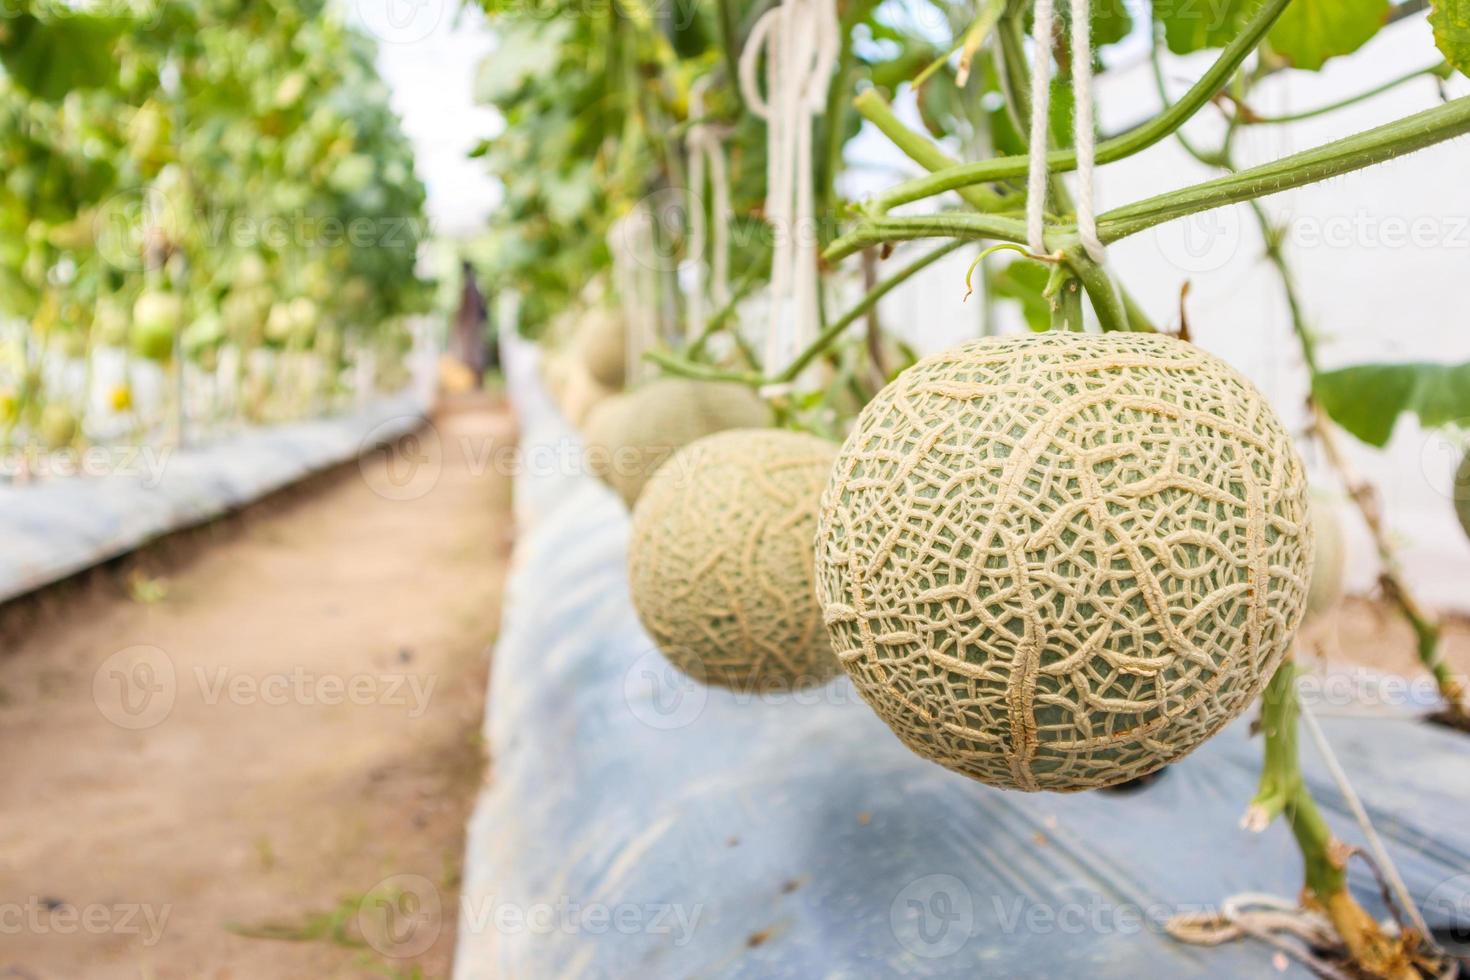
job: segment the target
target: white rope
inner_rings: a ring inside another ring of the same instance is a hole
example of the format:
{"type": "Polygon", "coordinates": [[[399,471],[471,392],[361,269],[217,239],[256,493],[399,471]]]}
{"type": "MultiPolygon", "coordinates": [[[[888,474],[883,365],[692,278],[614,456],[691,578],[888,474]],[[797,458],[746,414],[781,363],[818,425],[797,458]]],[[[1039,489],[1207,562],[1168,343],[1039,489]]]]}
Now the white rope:
{"type": "Polygon", "coordinates": [[[1033,17],[1033,39],[1035,46],[1031,83],[1031,111],[1028,155],[1027,228],[1028,244],[1033,254],[1040,255],[1047,254],[1044,239],[1044,216],[1047,181],[1048,126],[1050,107],[1051,52],[1054,27],[1054,0],[1036,0],[1033,17]]]}
{"type": "Polygon", "coordinates": [[[765,342],[763,366],[769,374],[788,362],[816,337],[818,320],[817,230],[815,226],[812,178],[812,120],[823,111],[827,84],[835,68],[839,46],[835,0],[784,0],[759,18],[740,57],[739,77],[742,93],[753,112],[767,122],[767,186],[766,219],[775,232],[771,285],[771,313],[765,342]],[[766,96],[762,95],[757,78],[757,62],[763,50],[766,56],[766,96]]]}
{"type": "Polygon", "coordinates": [[[706,318],[705,295],[720,309],[729,302],[729,236],[733,213],[727,161],[721,135],[715,128],[701,121],[705,113],[704,96],[709,80],[707,75],[691,88],[689,114],[693,122],[686,135],[686,147],[689,159],[687,188],[690,231],[688,254],[694,263],[695,277],[689,296],[687,335],[691,338],[704,328],[706,318]],[[703,195],[707,171],[712,194],[713,248],[709,260],[710,276],[707,284],[703,263],[705,250],[709,243],[709,220],[706,216],[703,195]]]}
{"type": "Polygon", "coordinates": [[[1379,869],[1388,881],[1405,913],[1422,938],[1429,942],[1433,936],[1371,821],[1367,812],[1309,705],[1299,698],[1301,717],[1333,779],[1362,831],[1379,869]]]}
{"type": "Polygon", "coordinates": [[[613,223],[608,232],[608,245],[612,261],[613,281],[622,306],[626,332],[625,363],[627,383],[630,387],[647,374],[648,367],[643,355],[656,344],[658,313],[658,273],[650,259],[654,254],[653,216],[645,203],[639,203],[628,213],[613,223]]]}
{"type": "MultiPolygon", "coordinates": [[[[1093,79],[1090,28],[1090,0],[1070,0],[1071,24],[1072,78],[1074,97],[1074,139],[1077,157],[1078,186],[1076,207],[1079,237],[1089,256],[1098,263],[1105,262],[1105,250],[1097,233],[1094,189],[1095,151],[1093,79]]],[[[1032,75],[1028,159],[1027,232],[1029,249],[1036,255],[1046,254],[1044,223],[1048,170],[1051,58],[1055,25],[1055,0],[1036,0],[1032,35],[1035,46],[1032,75]]]]}
{"type": "Polygon", "coordinates": [[[1077,188],[1076,211],[1080,239],[1089,256],[1097,263],[1105,262],[1105,252],[1097,231],[1094,195],[1095,145],[1092,57],[1090,31],[1090,0],[1071,0],[1072,28],[1071,36],[1074,97],[1075,146],[1077,157],[1077,188]]]}

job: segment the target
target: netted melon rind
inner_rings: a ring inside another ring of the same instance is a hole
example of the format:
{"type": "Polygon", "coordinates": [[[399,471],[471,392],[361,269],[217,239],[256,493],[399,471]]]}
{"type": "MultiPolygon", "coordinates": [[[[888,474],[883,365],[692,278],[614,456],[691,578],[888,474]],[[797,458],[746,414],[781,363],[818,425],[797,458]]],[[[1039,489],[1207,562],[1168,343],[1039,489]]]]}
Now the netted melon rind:
{"type": "Polygon", "coordinates": [[[597,403],[589,412],[582,426],[587,468],[594,476],[606,481],[613,452],[627,427],[624,418],[631,395],[617,392],[597,403]]]}
{"type": "Polygon", "coordinates": [[[1190,752],[1249,705],[1281,661],[1303,616],[1313,544],[1303,468],[1291,441],[1261,395],[1229,366],[1187,343],[1153,334],[1055,334],[982,340],[926,359],[902,374],[866,407],[841,451],[822,501],[817,538],[817,588],[835,650],[862,695],[910,749],[986,784],[1026,790],[1078,791],[1116,784],[1150,773],[1190,752]]]}
{"type": "Polygon", "coordinates": [[[597,381],[580,362],[573,362],[568,370],[558,403],[563,415],[574,427],[581,428],[597,405],[612,394],[612,390],[597,381]]]}
{"type": "Polygon", "coordinates": [[[634,390],[602,424],[594,439],[589,436],[588,444],[610,457],[603,477],[631,508],[651,476],[675,452],[698,439],[728,429],[765,427],[771,423],[771,410],[749,387],[735,383],[707,382],[676,378],[662,378],[634,390]]]}
{"type": "Polygon", "coordinates": [[[606,388],[619,389],[623,387],[626,375],[627,341],[625,325],[622,317],[611,310],[593,307],[583,318],[578,328],[577,344],[582,362],[593,379],[606,388]]]}
{"type": "Polygon", "coordinates": [[[817,506],[836,452],[836,445],[811,435],[775,429],[744,429],[723,432],[695,441],[675,454],[649,481],[634,511],[629,553],[630,589],[639,618],[673,665],[701,682],[748,691],[788,690],[823,683],[840,672],[815,597],[812,565],[817,506]]]}
{"type": "Polygon", "coordinates": [[[1314,546],[1310,581],[1306,609],[1308,616],[1320,616],[1334,609],[1343,600],[1346,563],[1345,540],[1336,502],[1326,493],[1314,490],[1309,496],[1311,519],[1314,535],[1314,546]]]}

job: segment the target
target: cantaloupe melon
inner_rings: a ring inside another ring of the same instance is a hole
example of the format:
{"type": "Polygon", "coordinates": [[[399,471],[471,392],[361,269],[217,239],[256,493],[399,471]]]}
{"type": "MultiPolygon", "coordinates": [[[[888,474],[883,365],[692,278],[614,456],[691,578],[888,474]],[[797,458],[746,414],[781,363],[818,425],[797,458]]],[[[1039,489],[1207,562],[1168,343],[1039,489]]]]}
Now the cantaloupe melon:
{"type": "Polygon", "coordinates": [[[621,315],[608,308],[598,306],[588,311],[578,325],[576,343],[579,358],[593,379],[605,388],[617,390],[624,386],[626,373],[627,341],[625,324],[621,315]]]}
{"type": "Polygon", "coordinates": [[[706,435],[732,428],[761,428],[769,425],[773,418],[769,407],[749,387],[734,383],[697,381],[679,378],[660,378],[631,392],[605,415],[598,413],[586,434],[589,456],[605,457],[608,465],[601,475],[631,508],[646,482],[664,461],[681,448],[706,435]]]}
{"type": "Polygon", "coordinates": [[[613,390],[594,379],[585,365],[578,361],[572,361],[569,366],[559,405],[565,418],[575,427],[581,428],[596,405],[611,394],[613,390]]]}
{"type": "Polygon", "coordinates": [[[977,341],[919,362],[882,390],[858,417],[824,493],[816,541],[818,593],[836,652],[862,695],[911,749],[958,772],[994,785],[1025,790],[1077,791],[1124,783],[1179,759],[1247,708],[1280,663],[1304,614],[1313,544],[1303,466],[1285,431],[1261,395],[1228,365],[1185,342],[1159,335],[1052,333],[977,341]]]}
{"type": "Polygon", "coordinates": [[[634,605],[642,622],[671,663],[694,678],[710,684],[750,691],[788,690],[826,682],[839,671],[814,593],[812,559],[817,506],[836,452],[835,445],[811,435],[775,429],[736,429],[697,439],[672,456],[650,479],[635,507],[629,551],[629,578],[634,605]]]}

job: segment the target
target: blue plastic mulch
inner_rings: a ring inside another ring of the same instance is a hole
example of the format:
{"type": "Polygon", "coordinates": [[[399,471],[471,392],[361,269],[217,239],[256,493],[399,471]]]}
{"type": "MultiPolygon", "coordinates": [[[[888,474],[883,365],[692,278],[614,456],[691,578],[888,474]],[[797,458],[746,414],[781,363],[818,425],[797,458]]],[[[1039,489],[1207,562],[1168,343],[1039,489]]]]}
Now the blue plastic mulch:
{"type": "MultiPolygon", "coordinates": [[[[1301,882],[1300,859],[1281,821],[1261,835],[1241,830],[1238,821],[1258,781],[1260,746],[1243,719],[1146,787],[1127,794],[1014,794],[979,785],[910,754],[843,681],[787,699],[756,699],[694,686],[668,667],[634,618],[624,572],[627,518],[618,500],[590,476],[525,472],[516,488],[520,535],[486,713],[493,772],[469,825],[455,977],[484,978],[827,978],[910,977],[1081,978],[1309,976],[1306,969],[1249,940],[1198,949],[1167,937],[1161,924],[1174,913],[1212,909],[1242,891],[1296,896],[1301,882]]],[[[1431,925],[1447,926],[1470,909],[1470,740],[1400,713],[1373,717],[1320,710],[1324,726],[1431,925]]],[[[524,448],[576,440],[538,387],[532,349],[513,344],[508,359],[524,448]]],[[[1306,741],[1310,785],[1339,835],[1356,844],[1359,832],[1306,741]]],[[[1386,915],[1372,876],[1355,862],[1353,889],[1374,915],[1386,915]]]]}

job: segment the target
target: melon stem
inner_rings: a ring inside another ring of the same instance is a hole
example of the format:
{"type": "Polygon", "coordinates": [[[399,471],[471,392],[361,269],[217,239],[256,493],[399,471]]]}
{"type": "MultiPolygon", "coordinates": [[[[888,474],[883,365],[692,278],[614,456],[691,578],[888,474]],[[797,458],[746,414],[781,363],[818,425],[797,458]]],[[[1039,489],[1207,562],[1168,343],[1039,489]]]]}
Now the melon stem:
{"type": "Polygon", "coordinates": [[[1420,976],[1413,964],[1408,944],[1414,937],[1390,937],[1348,890],[1346,864],[1352,850],[1335,837],[1307,787],[1299,764],[1299,706],[1296,689],[1297,666],[1289,658],[1276,670],[1263,695],[1260,724],[1265,739],[1264,766],[1258,790],[1243,821],[1250,830],[1261,831],[1278,815],[1285,817],[1302,855],[1304,868],[1303,904],[1325,914],[1338,932],[1353,962],[1373,977],[1414,980],[1420,976]]]}

